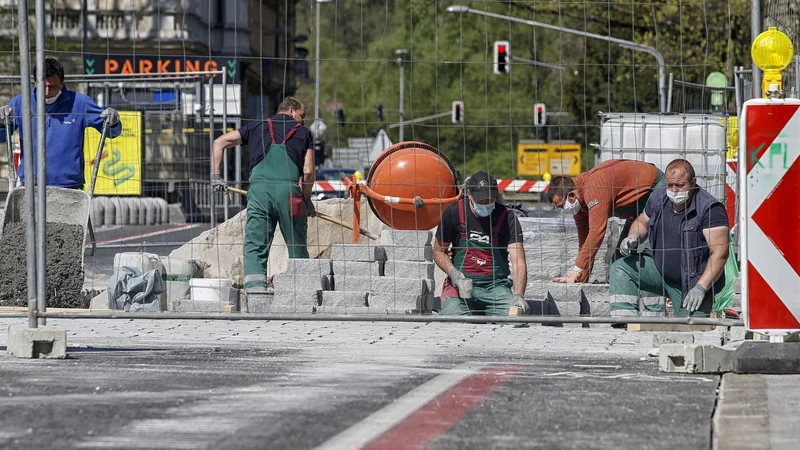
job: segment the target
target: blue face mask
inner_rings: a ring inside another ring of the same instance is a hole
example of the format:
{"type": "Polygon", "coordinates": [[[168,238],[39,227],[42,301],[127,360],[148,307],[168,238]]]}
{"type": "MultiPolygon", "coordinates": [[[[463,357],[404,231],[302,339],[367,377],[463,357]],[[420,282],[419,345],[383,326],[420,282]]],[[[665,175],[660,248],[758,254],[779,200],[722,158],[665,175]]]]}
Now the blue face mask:
{"type": "Polygon", "coordinates": [[[487,217],[491,214],[495,207],[495,202],[490,203],[485,205],[472,202],[472,207],[474,211],[478,216],[483,217],[487,217]]]}

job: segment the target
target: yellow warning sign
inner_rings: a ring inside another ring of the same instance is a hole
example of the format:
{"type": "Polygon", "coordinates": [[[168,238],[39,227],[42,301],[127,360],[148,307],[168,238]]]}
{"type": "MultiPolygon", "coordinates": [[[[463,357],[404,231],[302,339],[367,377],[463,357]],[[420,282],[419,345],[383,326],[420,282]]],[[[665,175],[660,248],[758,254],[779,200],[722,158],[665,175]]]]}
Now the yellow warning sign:
{"type": "Polygon", "coordinates": [[[541,176],[547,173],[553,175],[572,176],[579,175],[581,168],[581,145],[574,143],[548,143],[524,142],[518,143],[517,152],[518,176],[541,176]]]}
{"type": "MultiPolygon", "coordinates": [[[[140,111],[119,111],[122,128],[121,135],[113,139],[106,139],[101,155],[94,195],[141,195],[142,163],[142,115],[140,111]]],[[[85,188],[88,192],[95,158],[101,134],[93,128],[87,128],[84,138],[85,177],[86,181],[85,188]]]]}

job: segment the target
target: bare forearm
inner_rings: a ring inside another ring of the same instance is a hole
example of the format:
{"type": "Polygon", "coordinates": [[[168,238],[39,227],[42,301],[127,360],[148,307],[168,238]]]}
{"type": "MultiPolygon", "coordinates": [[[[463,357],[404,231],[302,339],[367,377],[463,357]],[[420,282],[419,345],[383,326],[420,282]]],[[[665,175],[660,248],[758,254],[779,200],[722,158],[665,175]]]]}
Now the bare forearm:
{"type": "Polygon", "coordinates": [[[222,160],[224,153],[225,148],[222,144],[215,140],[213,148],[212,164],[211,173],[217,174],[221,173],[222,167],[222,160]]]}
{"type": "Polygon", "coordinates": [[[710,289],[723,273],[727,257],[727,248],[725,252],[721,250],[711,255],[704,271],[697,283],[708,289],[710,289]]]}
{"type": "Polygon", "coordinates": [[[520,295],[524,297],[525,292],[527,283],[527,265],[525,260],[523,259],[522,264],[513,264],[513,272],[512,276],[513,284],[513,292],[520,295]]]}
{"type": "Polygon", "coordinates": [[[446,274],[450,273],[454,266],[452,262],[450,257],[443,251],[434,251],[434,261],[439,268],[446,274]]]}
{"type": "Polygon", "coordinates": [[[211,173],[221,173],[224,154],[225,149],[241,144],[241,136],[236,129],[225,134],[214,140],[213,144],[211,173]]]}
{"type": "Polygon", "coordinates": [[[310,198],[312,194],[313,190],[314,182],[314,173],[308,174],[303,174],[302,181],[302,193],[305,198],[310,198]]]}
{"type": "Polygon", "coordinates": [[[648,236],[649,232],[649,224],[644,223],[641,218],[637,218],[633,223],[630,229],[627,237],[634,237],[638,238],[640,242],[644,240],[648,236]]]}

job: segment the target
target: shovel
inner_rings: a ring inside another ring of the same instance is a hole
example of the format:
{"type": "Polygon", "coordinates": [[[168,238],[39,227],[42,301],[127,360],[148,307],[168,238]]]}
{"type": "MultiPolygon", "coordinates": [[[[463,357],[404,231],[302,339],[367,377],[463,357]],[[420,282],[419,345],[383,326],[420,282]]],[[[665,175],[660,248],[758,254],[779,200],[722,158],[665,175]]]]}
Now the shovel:
{"type": "MultiPolygon", "coordinates": [[[[338,219],[327,215],[322,213],[317,212],[316,217],[341,226],[351,230],[353,230],[353,226],[342,221],[338,219]]],[[[359,233],[373,240],[377,240],[380,238],[370,231],[363,228],[359,228],[359,233]]],[[[228,191],[239,194],[245,196],[247,195],[247,191],[231,187],[227,187],[228,191]]]]}

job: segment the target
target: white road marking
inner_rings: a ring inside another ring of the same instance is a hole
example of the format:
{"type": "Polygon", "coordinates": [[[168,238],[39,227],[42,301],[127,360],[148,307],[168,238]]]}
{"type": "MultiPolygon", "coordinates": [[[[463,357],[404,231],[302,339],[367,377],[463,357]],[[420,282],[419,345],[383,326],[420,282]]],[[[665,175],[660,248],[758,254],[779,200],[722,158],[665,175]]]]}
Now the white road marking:
{"type": "Polygon", "coordinates": [[[473,375],[489,364],[467,363],[450,370],[415,388],[393,402],[369,416],[360,422],[338,434],[316,448],[316,450],[351,450],[361,448],[376,438],[389,430],[426,404],[463,380],[473,375]]]}

